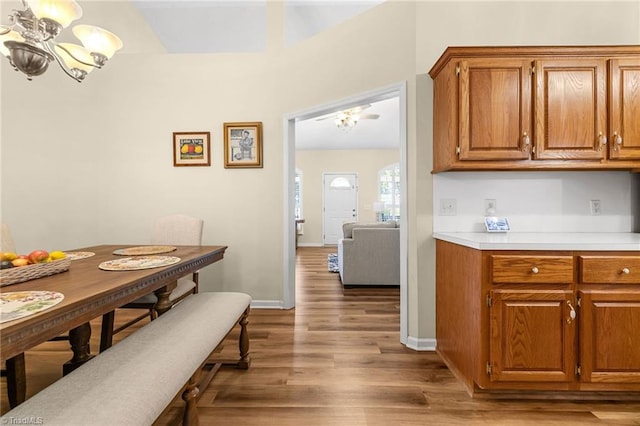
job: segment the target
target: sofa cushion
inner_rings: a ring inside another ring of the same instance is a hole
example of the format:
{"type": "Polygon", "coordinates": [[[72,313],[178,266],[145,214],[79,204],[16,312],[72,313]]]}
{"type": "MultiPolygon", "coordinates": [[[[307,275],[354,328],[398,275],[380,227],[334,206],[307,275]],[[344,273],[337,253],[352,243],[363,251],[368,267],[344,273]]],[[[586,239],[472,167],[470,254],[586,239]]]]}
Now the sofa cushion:
{"type": "Polygon", "coordinates": [[[398,226],[396,221],[389,221],[385,222],[366,223],[352,222],[348,222],[343,224],[343,238],[352,238],[353,229],[358,228],[395,228],[398,226]]]}

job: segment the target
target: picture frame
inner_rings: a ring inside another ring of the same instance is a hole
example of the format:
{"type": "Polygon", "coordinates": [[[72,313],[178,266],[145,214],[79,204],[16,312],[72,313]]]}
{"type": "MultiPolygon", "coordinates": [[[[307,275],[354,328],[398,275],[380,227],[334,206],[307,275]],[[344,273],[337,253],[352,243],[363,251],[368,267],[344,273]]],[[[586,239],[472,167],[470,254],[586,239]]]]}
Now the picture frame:
{"type": "Polygon", "coordinates": [[[263,149],[262,136],[262,122],[232,122],[228,123],[224,123],[224,168],[262,168],[263,164],[262,153],[263,149]]]}
{"type": "Polygon", "coordinates": [[[211,161],[210,150],[210,132],[173,132],[173,164],[175,167],[188,166],[210,166],[211,161]]]}

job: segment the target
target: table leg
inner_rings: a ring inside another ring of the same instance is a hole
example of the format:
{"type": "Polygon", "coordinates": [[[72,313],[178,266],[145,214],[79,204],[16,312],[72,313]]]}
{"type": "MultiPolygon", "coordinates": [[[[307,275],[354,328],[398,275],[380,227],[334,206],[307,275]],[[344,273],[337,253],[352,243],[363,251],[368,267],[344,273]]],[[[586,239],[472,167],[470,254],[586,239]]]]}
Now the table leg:
{"type": "Polygon", "coordinates": [[[95,356],[90,354],[90,346],[89,342],[91,334],[91,325],[87,322],[69,331],[69,339],[73,355],[72,359],[66,362],[63,366],[63,376],[74,370],[95,356]]]}
{"type": "Polygon", "coordinates": [[[9,406],[13,408],[25,401],[26,395],[26,380],[25,357],[24,353],[20,353],[20,354],[6,360],[6,379],[7,391],[9,402],[9,406]]]}
{"type": "Polygon", "coordinates": [[[160,288],[154,291],[154,293],[158,299],[154,309],[155,309],[159,317],[166,312],[172,307],[172,302],[168,299],[172,291],[177,285],[177,281],[171,284],[160,288]]]}

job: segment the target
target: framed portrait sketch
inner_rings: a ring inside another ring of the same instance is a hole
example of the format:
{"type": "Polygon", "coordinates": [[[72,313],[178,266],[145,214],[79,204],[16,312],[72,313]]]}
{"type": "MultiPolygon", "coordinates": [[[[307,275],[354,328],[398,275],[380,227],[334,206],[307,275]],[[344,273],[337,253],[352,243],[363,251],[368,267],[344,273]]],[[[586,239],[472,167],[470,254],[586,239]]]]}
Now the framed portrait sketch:
{"type": "Polygon", "coordinates": [[[173,148],[174,166],[210,166],[210,132],[173,132],[173,148]]]}
{"type": "Polygon", "coordinates": [[[235,123],[224,123],[224,154],[225,158],[224,163],[225,168],[263,168],[262,153],[262,122],[237,122],[235,123]]]}

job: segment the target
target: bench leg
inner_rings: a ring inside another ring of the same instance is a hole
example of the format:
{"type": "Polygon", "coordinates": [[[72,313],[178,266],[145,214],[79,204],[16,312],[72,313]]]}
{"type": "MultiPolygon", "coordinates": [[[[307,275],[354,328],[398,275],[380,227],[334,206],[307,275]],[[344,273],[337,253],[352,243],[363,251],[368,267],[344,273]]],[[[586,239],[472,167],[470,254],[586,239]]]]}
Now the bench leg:
{"type": "Polygon", "coordinates": [[[249,354],[250,341],[248,331],[247,332],[248,318],[250,308],[248,307],[243,314],[239,322],[241,329],[239,340],[240,359],[237,364],[237,368],[242,369],[248,369],[250,365],[251,361],[249,354]]]}
{"type": "Polygon", "coordinates": [[[186,388],[182,395],[182,398],[185,402],[185,409],[183,415],[183,426],[195,426],[199,425],[199,419],[197,409],[197,398],[199,393],[197,373],[190,378],[186,388]]]}

